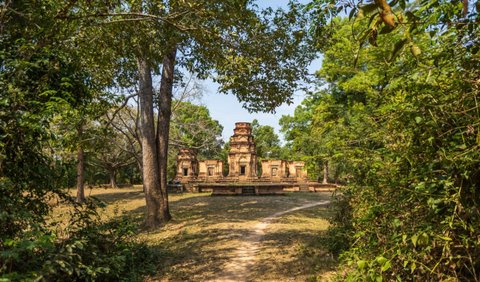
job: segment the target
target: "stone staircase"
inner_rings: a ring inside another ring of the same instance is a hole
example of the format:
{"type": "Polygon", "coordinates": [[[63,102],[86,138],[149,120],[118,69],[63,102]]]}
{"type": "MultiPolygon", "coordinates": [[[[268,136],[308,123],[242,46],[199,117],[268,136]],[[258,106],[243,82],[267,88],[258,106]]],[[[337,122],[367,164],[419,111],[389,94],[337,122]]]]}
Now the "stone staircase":
{"type": "Polygon", "coordinates": [[[246,195],[249,196],[257,194],[255,192],[255,187],[251,186],[244,186],[246,187],[242,187],[242,195],[246,195]]]}

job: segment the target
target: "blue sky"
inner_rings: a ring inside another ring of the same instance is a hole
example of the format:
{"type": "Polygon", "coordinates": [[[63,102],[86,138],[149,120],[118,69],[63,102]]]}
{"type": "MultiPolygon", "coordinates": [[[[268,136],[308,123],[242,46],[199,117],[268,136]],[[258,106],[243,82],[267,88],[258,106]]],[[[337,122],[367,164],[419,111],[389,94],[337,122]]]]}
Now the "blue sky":
{"type": "MultiPolygon", "coordinates": [[[[207,106],[213,119],[217,120],[224,126],[223,134],[223,138],[226,142],[233,133],[234,123],[240,121],[250,122],[254,119],[257,119],[261,125],[269,125],[275,128],[277,133],[283,140],[283,137],[279,131],[280,127],[278,123],[280,118],[284,115],[292,115],[296,106],[300,104],[306,93],[298,92],[294,94],[294,103],[290,105],[285,104],[276,109],[276,114],[259,113],[249,114],[242,106],[234,95],[228,94],[230,95],[221,94],[217,92],[218,85],[209,80],[207,80],[202,83],[204,90],[204,94],[201,100],[202,105],[207,106]]],[[[288,0],[261,0],[256,2],[260,8],[268,7],[276,8],[281,7],[286,7],[288,0]]],[[[310,65],[309,70],[312,73],[321,68],[321,60],[317,59],[310,65]]],[[[309,2],[307,1],[299,1],[302,2],[309,2]]]]}

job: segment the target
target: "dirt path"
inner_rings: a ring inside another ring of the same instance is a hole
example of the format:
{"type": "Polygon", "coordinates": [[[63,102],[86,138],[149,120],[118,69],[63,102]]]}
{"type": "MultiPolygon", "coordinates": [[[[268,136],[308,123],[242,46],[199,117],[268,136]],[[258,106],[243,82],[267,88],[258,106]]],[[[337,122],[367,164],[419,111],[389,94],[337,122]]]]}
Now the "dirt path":
{"type": "Polygon", "coordinates": [[[229,281],[249,281],[249,270],[256,264],[256,256],[260,249],[262,236],[268,231],[268,227],[271,222],[277,218],[285,214],[299,210],[330,203],[327,199],[323,201],[310,203],[284,211],[278,212],[261,220],[259,223],[254,226],[249,235],[245,237],[244,241],[237,249],[234,253],[229,262],[224,265],[222,272],[218,274],[216,278],[210,281],[226,282],[229,281]]]}

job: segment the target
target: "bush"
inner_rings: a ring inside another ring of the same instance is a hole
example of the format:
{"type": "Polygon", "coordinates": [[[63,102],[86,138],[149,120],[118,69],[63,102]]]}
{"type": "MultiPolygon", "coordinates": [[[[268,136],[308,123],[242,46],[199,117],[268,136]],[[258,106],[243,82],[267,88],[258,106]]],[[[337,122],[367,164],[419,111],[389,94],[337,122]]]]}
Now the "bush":
{"type": "Polygon", "coordinates": [[[350,247],[354,233],[354,229],[352,223],[352,208],[349,202],[351,199],[351,190],[345,187],[346,188],[339,188],[334,194],[331,208],[333,211],[333,215],[329,220],[330,226],[326,233],[323,241],[328,251],[336,257],[345,251],[350,247]]]}
{"type": "Polygon", "coordinates": [[[77,281],[140,281],[143,275],[155,271],[155,256],[146,245],[137,242],[131,238],[138,226],[126,217],[107,223],[101,223],[97,213],[97,208],[102,203],[90,199],[86,204],[77,204],[72,201],[68,201],[75,206],[69,217],[70,219],[66,227],[53,230],[40,225],[33,227],[28,231],[19,236],[5,240],[0,246],[0,257],[1,263],[0,278],[8,281],[31,280],[58,281],[62,280],[77,281]]]}

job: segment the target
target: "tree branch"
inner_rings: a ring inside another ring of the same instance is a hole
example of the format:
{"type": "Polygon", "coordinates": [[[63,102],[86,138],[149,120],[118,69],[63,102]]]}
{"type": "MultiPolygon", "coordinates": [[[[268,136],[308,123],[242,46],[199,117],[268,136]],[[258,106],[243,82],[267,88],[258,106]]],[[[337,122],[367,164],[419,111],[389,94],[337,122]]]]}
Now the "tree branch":
{"type": "Polygon", "coordinates": [[[108,127],[111,125],[114,119],[120,110],[122,110],[127,104],[130,99],[138,95],[139,94],[135,93],[128,96],[126,96],[124,101],[121,106],[116,109],[114,113],[113,113],[111,118],[110,118],[107,112],[107,117],[108,121],[106,125],[104,126],[108,127]]]}

